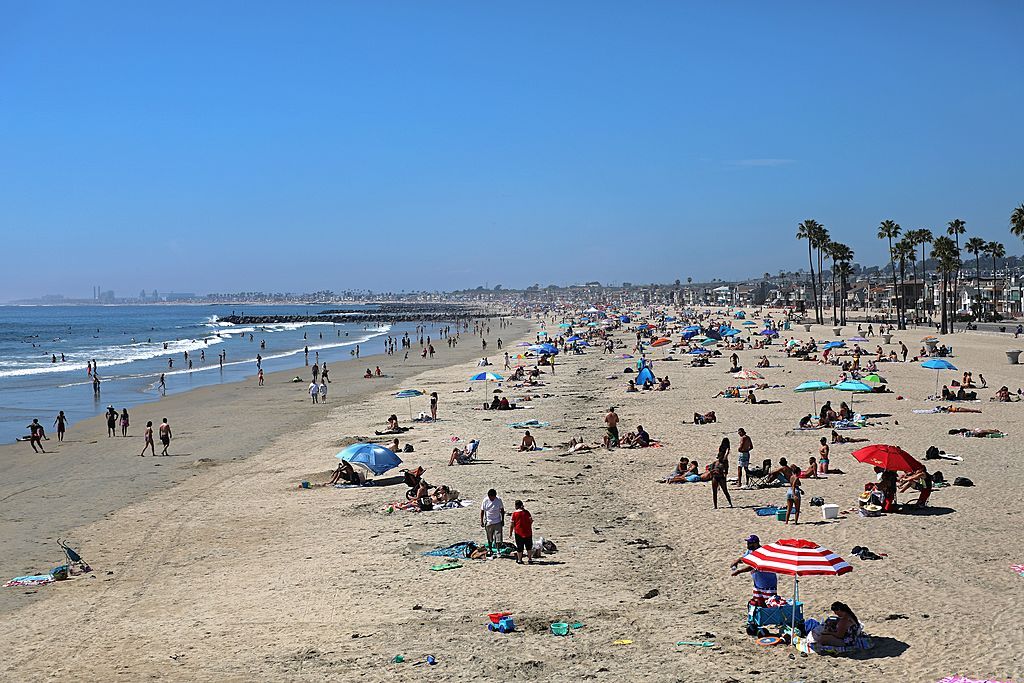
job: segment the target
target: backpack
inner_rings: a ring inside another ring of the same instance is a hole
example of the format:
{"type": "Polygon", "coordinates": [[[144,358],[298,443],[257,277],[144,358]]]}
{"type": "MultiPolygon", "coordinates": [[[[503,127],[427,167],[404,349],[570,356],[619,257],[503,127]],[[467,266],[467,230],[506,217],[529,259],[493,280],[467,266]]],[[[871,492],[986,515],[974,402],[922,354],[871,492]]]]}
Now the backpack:
{"type": "Polygon", "coordinates": [[[927,449],[925,459],[928,460],[939,459],[940,453],[939,449],[933,445],[927,449]]]}
{"type": "Polygon", "coordinates": [[[974,485],[973,481],[968,478],[964,477],[956,477],[954,480],[953,485],[956,486],[972,487],[974,485]]]}

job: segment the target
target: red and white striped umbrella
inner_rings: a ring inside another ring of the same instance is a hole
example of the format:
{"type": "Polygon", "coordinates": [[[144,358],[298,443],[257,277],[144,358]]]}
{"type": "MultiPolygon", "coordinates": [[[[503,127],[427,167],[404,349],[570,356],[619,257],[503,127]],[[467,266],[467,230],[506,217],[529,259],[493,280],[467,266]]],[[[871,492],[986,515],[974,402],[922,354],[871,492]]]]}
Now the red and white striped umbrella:
{"type": "Polygon", "coordinates": [[[776,542],[765,545],[743,557],[741,561],[761,571],[797,576],[826,575],[841,575],[852,571],[852,567],[834,552],[811,541],[802,539],[781,539],[776,542]]]}
{"type": "MultiPolygon", "coordinates": [[[[762,546],[744,556],[742,561],[757,570],[794,576],[794,603],[799,603],[799,576],[823,575],[838,576],[852,571],[852,567],[832,551],[808,540],[800,539],[781,539],[776,542],[762,546]]],[[[792,611],[791,632],[795,632],[796,608],[792,611]]]]}

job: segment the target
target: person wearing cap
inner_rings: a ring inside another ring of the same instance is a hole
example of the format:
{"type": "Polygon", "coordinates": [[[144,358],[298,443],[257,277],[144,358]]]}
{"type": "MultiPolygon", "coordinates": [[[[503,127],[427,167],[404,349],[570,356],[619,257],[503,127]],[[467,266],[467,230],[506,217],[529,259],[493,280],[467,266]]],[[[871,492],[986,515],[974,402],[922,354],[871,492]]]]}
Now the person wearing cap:
{"type": "Polygon", "coordinates": [[[116,436],[116,427],[119,416],[119,414],[112,405],[108,405],[106,412],[107,432],[108,438],[116,436]]]}
{"type": "Polygon", "coordinates": [[[760,541],[758,535],[750,535],[745,540],[747,549],[741,557],[734,561],[730,567],[733,576],[748,572],[752,572],[753,586],[753,594],[750,603],[763,606],[769,598],[777,595],[777,574],[758,570],[742,562],[742,558],[760,548],[760,541]]]}

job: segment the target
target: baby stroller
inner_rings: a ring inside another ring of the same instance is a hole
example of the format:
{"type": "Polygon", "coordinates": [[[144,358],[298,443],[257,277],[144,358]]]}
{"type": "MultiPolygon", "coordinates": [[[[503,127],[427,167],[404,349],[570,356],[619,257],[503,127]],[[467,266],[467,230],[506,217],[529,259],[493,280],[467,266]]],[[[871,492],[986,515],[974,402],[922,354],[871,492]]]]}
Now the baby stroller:
{"type": "Polygon", "coordinates": [[[66,561],[66,565],[69,571],[76,570],[81,573],[91,572],[91,568],[85,560],[81,557],[79,553],[69,546],[67,540],[58,539],[57,541],[64,553],[66,561]]]}
{"type": "MultiPolygon", "coordinates": [[[[414,500],[420,487],[424,483],[422,476],[425,470],[422,466],[418,466],[415,470],[402,470],[404,477],[404,482],[409,488],[406,494],[407,500],[414,500]]],[[[428,489],[433,487],[427,484],[428,489]]]]}

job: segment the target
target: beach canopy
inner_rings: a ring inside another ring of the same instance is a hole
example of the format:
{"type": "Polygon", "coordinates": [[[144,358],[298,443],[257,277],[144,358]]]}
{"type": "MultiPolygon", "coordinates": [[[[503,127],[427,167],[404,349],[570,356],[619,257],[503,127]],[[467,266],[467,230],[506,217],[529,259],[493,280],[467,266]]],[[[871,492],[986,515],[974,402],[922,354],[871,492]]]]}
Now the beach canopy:
{"type": "Polygon", "coordinates": [[[914,472],[922,468],[922,464],[898,446],[884,445],[871,445],[853,452],[852,454],[858,461],[888,470],[908,472],[914,472]]]}
{"type": "Polygon", "coordinates": [[[875,384],[881,384],[886,383],[882,377],[876,373],[872,373],[862,378],[864,382],[869,382],[875,384]]]}
{"type": "Polygon", "coordinates": [[[481,372],[470,377],[470,381],[503,381],[504,379],[501,375],[496,373],[490,372],[481,372]]]}
{"type": "Polygon", "coordinates": [[[645,366],[638,374],[635,381],[635,384],[642,385],[648,382],[654,383],[656,379],[651,369],[645,366]]]}
{"type": "Polygon", "coordinates": [[[336,454],[336,458],[346,461],[354,465],[361,465],[376,475],[381,475],[401,465],[402,461],[393,451],[381,445],[368,443],[358,443],[349,446],[336,454]]]}
{"type": "Polygon", "coordinates": [[[779,574],[797,576],[826,575],[837,576],[850,572],[853,568],[834,552],[812,541],[801,539],[781,539],[776,542],[762,546],[744,556],[741,561],[757,570],[779,574]]]}

